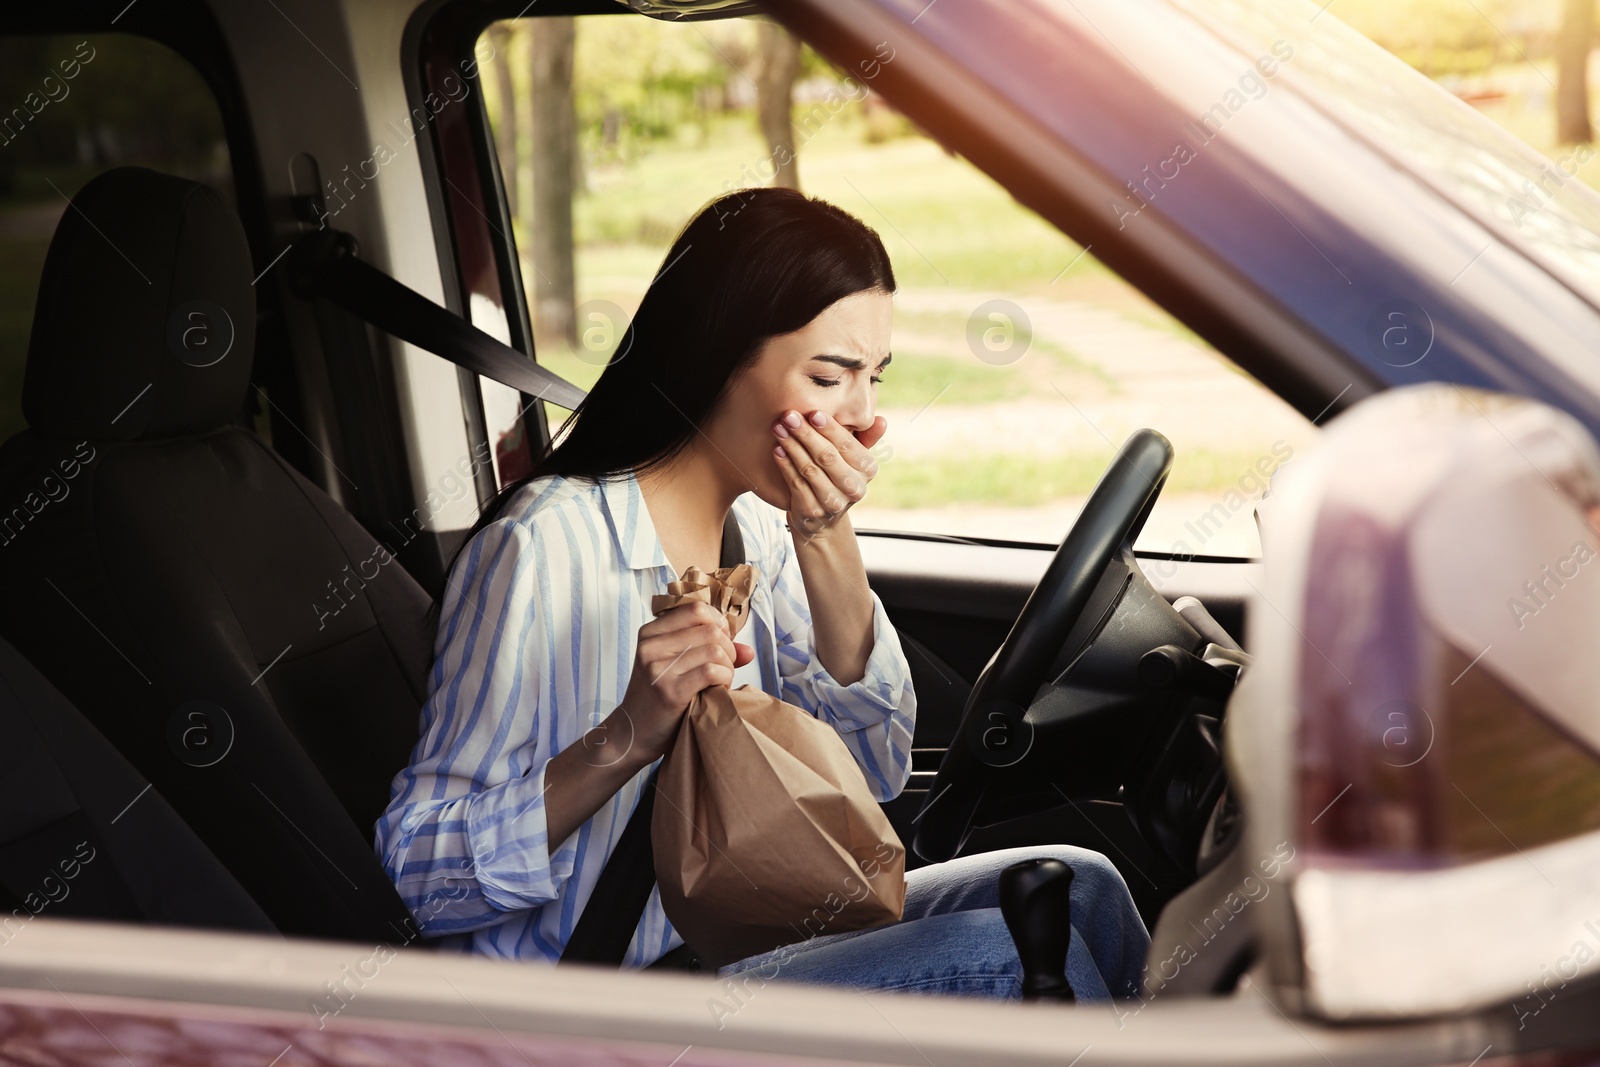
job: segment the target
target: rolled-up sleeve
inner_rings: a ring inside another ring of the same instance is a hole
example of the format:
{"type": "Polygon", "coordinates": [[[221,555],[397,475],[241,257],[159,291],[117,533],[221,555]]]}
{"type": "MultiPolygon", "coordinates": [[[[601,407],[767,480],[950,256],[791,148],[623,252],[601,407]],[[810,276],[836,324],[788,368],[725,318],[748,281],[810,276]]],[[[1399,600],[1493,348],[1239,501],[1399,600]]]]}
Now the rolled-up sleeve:
{"type": "Polygon", "coordinates": [[[873,643],[862,678],[847,686],[832,677],[816,655],[812,618],[797,554],[793,551],[791,535],[779,522],[777,543],[780,562],[772,590],[778,667],[782,678],[782,698],[835,727],[859,764],[876,799],[883,802],[898,796],[909,779],[911,746],[915,724],[916,700],[908,663],[897,634],[876,592],[868,590],[873,606],[873,643]]]}
{"type": "Polygon", "coordinates": [[[555,899],[572,867],[571,849],[552,862],[544,804],[544,770],[551,756],[548,692],[534,664],[553,662],[552,645],[560,640],[557,623],[572,592],[551,593],[550,575],[566,575],[564,543],[519,520],[502,519],[488,525],[474,537],[447,585],[428,698],[422,710],[421,736],[410,764],[394,778],[389,807],[376,825],[376,852],[427,937],[466,932],[502,921],[506,912],[532,908],[555,899]]]}

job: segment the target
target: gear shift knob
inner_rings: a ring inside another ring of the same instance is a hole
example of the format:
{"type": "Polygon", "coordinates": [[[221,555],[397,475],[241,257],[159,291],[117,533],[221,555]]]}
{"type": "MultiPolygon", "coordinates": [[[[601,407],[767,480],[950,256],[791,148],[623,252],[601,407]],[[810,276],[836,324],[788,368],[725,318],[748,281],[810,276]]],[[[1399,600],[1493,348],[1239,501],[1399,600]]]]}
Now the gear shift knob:
{"type": "Polygon", "coordinates": [[[1071,934],[1070,893],[1074,873],[1071,867],[1059,859],[1041,858],[1021,861],[1005,868],[999,876],[999,898],[1002,915],[1015,943],[1023,971],[1022,996],[1024,1000],[1051,999],[1072,1002],[1076,999],[1064,972],[1071,934]]]}

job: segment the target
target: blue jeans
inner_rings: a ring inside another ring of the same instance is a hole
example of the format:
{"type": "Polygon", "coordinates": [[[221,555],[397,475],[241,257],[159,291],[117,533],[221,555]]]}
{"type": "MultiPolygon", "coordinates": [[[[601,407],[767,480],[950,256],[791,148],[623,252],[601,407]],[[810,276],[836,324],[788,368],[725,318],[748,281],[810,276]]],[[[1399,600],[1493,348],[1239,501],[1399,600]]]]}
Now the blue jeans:
{"type": "Polygon", "coordinates": [[[1079,1002],[1137,997],[1150,938],[1119,872],[1102,853],[1069,845],[1046,845],[999,850],[933,864],[907,872],[905,904],[901,921],[886,926],[816,937],[725,965],[717,974],[750,985],[776,979],[862,988],[962,994],[1000,999],[1020,999],[1022,966],[998,906],[998,877],[1003,868],[1022,859],[1052,857],[1068,863],[1075,873],[1070,895],[1072,933],[1065,972],[1079,1002]]]}

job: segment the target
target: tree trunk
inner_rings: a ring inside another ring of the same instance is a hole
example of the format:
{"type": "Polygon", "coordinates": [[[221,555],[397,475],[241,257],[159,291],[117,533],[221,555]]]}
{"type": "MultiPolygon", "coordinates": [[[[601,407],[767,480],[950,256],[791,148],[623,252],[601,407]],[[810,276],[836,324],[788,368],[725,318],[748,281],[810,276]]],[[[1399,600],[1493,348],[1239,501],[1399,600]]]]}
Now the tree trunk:
{"type": "Polygon", "coordinates": [[[759,65],[756,79],[758,120],[771,154],[770,165],[775,171],[771,185],[799,189],[797,150],[794,143],[792,119],[792,91],[799,71],[800,41],[781,26],[768,20],[759,24],[759,65]]]}
{"type": "Polygon", "coordinates": [[[535,273],[534,327],[536,345],[576,345],[573,209],[577,148],[573,79],[575,22],[572,16],[530,18],[532,221],[532,248],[535,273]]]}
{"type": "Polygon", "coordinates": [[[490,41],[495,53],[488,76],[493,79],[497,111],[494,127],[497,154],[510,213],[514,217],[518,215],[517,150],[517,104],[512,75],[512,32],[505,22],[493,24],[489,31],[490,41]]]}
{"type": "Polygon", "coordinates": [[[1594,0],[1563,0],[1562,20],[1556,46],[1558,67],[1557,110],[1557,143],[1583,143],[1593,141],[1589,113],[1587,67],[1592,38],[1594,0]]]}

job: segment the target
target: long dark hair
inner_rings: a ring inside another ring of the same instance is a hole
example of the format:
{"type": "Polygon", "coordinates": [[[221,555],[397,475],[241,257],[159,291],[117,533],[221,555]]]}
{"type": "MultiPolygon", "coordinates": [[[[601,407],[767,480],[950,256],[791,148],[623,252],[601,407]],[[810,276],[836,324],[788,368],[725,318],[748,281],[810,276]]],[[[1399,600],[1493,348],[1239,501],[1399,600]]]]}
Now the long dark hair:
{"type": "MultiPolygon", "coordinates": [[[[710,202],[689,222],[670,247],[614,353],[596,383],[552,437],[561,443],[534,462],[533,472],[505,486],[484,509],[446,567],[448,575],[475,536],[498,517],[508,500],[527,483],[550,473],[609,480],[668,464],[692,442],[697,429],[758,355],[767,338],[799,330],[839,299],[867,290],[896,290],[890,261],[877,232],[835,205],[784,187],[736,190],[710,202]]],[[[430,610],[430,624],[437,624],[439,601],[430,610]]]]}

